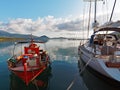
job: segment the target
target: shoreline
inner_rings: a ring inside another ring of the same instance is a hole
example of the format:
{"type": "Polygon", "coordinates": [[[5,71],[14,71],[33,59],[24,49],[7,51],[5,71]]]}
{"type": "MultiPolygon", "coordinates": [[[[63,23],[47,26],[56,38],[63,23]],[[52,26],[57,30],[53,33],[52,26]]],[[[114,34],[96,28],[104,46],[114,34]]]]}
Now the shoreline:
{"type": "Polygon", "coordinates": [[[9,37],[0,37],[0,42],[12,41],[21,40],[26,40],[23,38],[15,38],[11,37],[13,38],[9,37]]]}

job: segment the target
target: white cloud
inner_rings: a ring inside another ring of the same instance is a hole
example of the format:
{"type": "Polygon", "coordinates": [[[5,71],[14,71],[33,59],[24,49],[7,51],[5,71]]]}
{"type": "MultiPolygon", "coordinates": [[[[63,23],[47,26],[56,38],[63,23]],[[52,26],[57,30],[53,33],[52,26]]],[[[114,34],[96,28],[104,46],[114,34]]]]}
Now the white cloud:
{"type": "MultiPolygon", "coordinates": [[[[27,34],[31,34],[39,36],[46,35],[49,37],[59,37],[57,36],[61,37],[63,36],[66,37],[83,37],[79,34],[86,33],[87,33],[87,28],[88,21],[87,19],[85,20],[84,21],[85,24],[83,26],[83,20],[82,16],[71,16],[64,18],[56,18],[53,16],[46,16],[48,17],[40,18],[40,16],[37,20],[27,19],[20,18],[14,19],[12,19],[7,23],[0,22],[0,30],[4,30],[12,33],[27,34]],[[86,29],[83,30],[83,27],[86,27],[86,29]]],[[[99,21],[101,21],[102,23],[103,19],[100,19],[102,17],[101,15],[99,19],[99,21]]],[[[92,19],[91,21],[93,21],[92,19]]]]}
{"type": "Polygon", "coordinates": [[[61,36],[67,32],[72,32],[74,31],[79,32],[81,29],[81,18],[80,16],[76,17],[68,16],[70,17],[64,18],[56,18],[53,16],[49,16],[42,18],[38,18],[37,20],[27,19],[20,18],[8,20],[10,21],[7,23],[2,23],[1,21],[0,25],[0,29],[3,30],[13,33],[28,34],[32,33],[33,34],[39,36],[44,35],[44,34],[50,37],[54,37],[61,36]]]}

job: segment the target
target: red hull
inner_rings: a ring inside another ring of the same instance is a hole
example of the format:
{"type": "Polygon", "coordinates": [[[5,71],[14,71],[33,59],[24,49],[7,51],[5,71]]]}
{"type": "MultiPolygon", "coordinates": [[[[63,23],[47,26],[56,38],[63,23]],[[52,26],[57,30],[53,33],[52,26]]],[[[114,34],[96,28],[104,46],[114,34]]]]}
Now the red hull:
{"type": "Polygon", "coordinates": [[[46,69],[46,67],[42,67],[42,68],[34,70],[28,71],[19,71],[13,70],[11,67],[10,69],[14,74],[23,80],[26,84],[27,85],[39,75],[46,69]]]}

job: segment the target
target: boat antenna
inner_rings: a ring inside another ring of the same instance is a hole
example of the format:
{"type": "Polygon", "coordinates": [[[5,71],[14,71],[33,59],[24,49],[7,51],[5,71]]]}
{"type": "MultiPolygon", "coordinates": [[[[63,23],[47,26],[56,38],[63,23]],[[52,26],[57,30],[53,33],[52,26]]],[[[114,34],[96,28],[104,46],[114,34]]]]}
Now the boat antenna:
{"type": "Polygon", "coordinates": [[[114,3],[111,14],[109,21],[110,22],[111,22],[114,10],[116,3],[117,0],[115,0],[114,3]]]}
{"type": "Polygon", "coordinates": [[[33,43],[33,35],[31,33],[31,43],[33,43]]]}
{"type": "Polygon", "coordinates": [[[97,0],[95,0],[94,3],[94,22],[92,27],[94,28],[94,33],[95,31],[95,30],[98,25],[98,23],[96,19],[96,15],[97,5],[97,0]]]}

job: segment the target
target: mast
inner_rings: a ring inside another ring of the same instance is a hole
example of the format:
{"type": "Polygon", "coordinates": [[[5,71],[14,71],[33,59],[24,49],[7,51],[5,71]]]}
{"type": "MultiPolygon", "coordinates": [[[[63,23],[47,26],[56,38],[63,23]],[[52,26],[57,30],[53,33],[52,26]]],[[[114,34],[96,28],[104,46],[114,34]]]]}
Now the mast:
{"type": "Polygon", "coordinates": [[[96,10],[97,6],[96,8],[97,4],[97,0],[95,0],[94,7],[94,24],[93,22],[94,26],[93,24],[94,31],[95,33],[95,28],[97,25],[96,14],[96,10]]]}
{"type": "Polygon", "coordinates": [[[104,1],[102,0],[83,0],[86,2],[91,2],[89,3],[94,2],[94,21],[92,25],[92,27],[94,31],[94,33],[99,24],[96,19],[97,7],[97,1],[104,1]]]}
{"type": "Polygon", "coordinates": [[[95,4],[94,8],[95,6],[94,15],[94,23],[96,23],[96,12],[97,0],[95,0],[95,4]]]}

